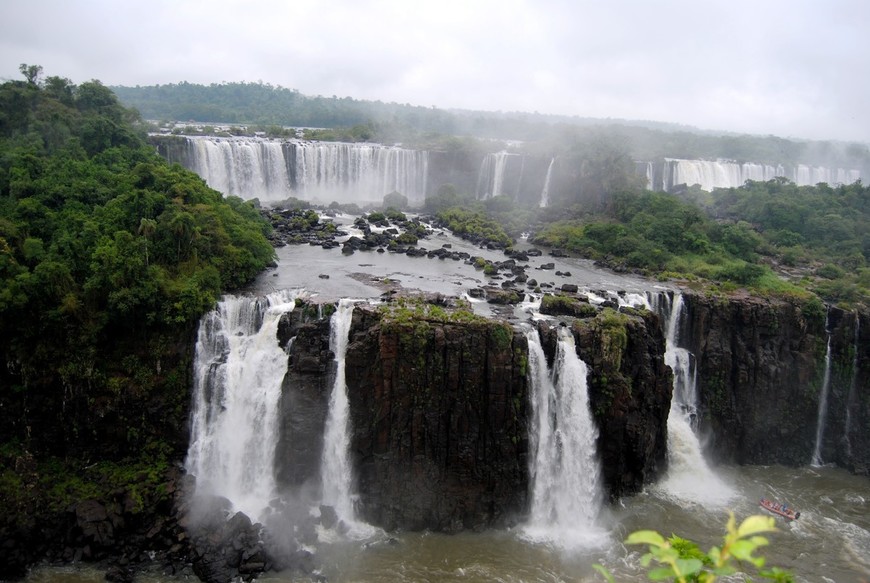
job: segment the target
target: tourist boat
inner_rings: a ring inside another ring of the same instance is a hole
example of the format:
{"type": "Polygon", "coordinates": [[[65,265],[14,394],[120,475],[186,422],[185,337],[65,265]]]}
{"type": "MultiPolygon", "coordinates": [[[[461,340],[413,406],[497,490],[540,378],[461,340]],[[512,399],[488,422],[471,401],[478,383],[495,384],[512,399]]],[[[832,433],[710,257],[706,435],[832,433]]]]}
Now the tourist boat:
{"type": "Polygon", "coordinates": [[[793,508],[788,506],[766,498],[761,498],[759,503],[762,507],[770,512],[778,515],[790,520],[797,520],[800,516],[800,512],[793,508]]]}

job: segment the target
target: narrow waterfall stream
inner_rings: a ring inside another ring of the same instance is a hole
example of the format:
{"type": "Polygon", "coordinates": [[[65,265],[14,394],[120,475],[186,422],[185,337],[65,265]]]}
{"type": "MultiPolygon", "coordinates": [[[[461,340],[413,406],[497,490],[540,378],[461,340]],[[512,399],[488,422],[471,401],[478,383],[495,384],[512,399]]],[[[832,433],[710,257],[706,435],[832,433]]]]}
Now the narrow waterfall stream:
{"type": "Polygon", "coordinates": [[[274,455],[278,437],[277,425],[282,383],[287,369],[287,356],[275,340],[278,323],[283,314],[293,310],[298,291],[282,291],[258,298],[226,296],[213,311],[202,318],[199,328],[195,358],[193,403],[191,417],[191,436],[186,465],[188,472],[197,477],[197,492],[226,497],[236,509],[257,520],[275,493],[274,455]]]}
{"type": "Polygon", "coordinates": [[[828,405],[828,398],[830,390],[831,370],[831,347],[832,335],[828,325],[828,319],[826,316],[826,326],[827,338],[824,373],[819,400],[817,423],[814,452],[811,461],[811,465],[816,466],[823,466],[822,449],[828,405]]]}
{"type": "Polygon", "coordinates": [[[339,517],[349,528],[348,535],[352,538],[365,538],[377,533],[377,529],[357,519],[355,508],[356,495],[354,491],[355,483],[352,461],[350,457],[350,416],[345,367],[345,362],[354,307],[358,300],[341,298],[331,318],[330,347],[335,356],[335,378],[329,401],[329,407],[324,432],[324,441],[321,465],[322,503],[333,507],[339,517]]]}
{"type": "Polygon", "coordinates": [[[672,368],[674,376],[674,388],[668,420],[668,471],[666,476],[656,487],[668,495],[683,501],[707,505],[723,505],[734,497],[734,491],[716,475],[705,461],[696,431],[698,406],[697,381],[693,355],[686,349],[679,346],[679,331],[684,312],[683,296],[676,293],[672,299],[668,294],[657,294],[651,303],[665,323],[666,348],[665,363],[672,368]]]}
{"type": "Polygon", "coordinates": [[[549,370],[537,329],[530,329],[526,331],[529,347],[529,371],[533,416],[530,440],[531,455],[530,470],[532,485],[531,515],[523,531],[529,539],[567,549],[599,547],[610,543],[608,533],[596,523],[602,503],[599,463],[596,450],[597,428],[589,410],[587,384],[587,366],[577,355],[573,336],[569,330],[560,327],[557,349],[553,370],[549,370]]]}
{"type": "Polygon", "coordinates": [[[555,161],[555,157],[551,159],[548,167],[542,192],[539,205],[540,208],[546,208],[549,204],[549,192],[551,179],[554,165],[555,161]]]}
{"type": "Polygon", "coordinates": [[[324,438],[324,448],[322,458],[322,498],[324,503],[333,506],[341,519],[353,522],[354,516],[352,496],[352,469],[349,457],[349,409],[345,373],[345,359],[354,304],[352,300],[342,298],[331,318],[330,347],[334,354],[336,364],[335,379],[330,398],[324,438]]]}

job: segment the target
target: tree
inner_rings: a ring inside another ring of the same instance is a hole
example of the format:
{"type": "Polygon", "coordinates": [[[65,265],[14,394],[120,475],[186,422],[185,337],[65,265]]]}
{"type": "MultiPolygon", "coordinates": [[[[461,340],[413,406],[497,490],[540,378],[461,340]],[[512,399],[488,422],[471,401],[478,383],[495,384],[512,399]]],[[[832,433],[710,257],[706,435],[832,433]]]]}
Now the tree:
{"type": "Polygon", "coordinates": [[[145,238],[145,264],[147,268],[149,262],[148,255],[148,243],[153,235],[157,228],[157,223],[155,220],[142,217],[140,220],[140,224],[137,232],[145,238]]]}
{"type": "Polygon", "coordinates": [[[22,63],[19,67],[19,71],[23,74],[27,82],[32,85],[39,85],[39,78],[41,75],[43,70],[42,66],[36,65],[29,65],[22,63]]]}
{"type": "Polygon", "coordinates": [[[396,210],[406,210],[408,207],[408,201],[407,197],[396,191],[394,191],[384,196],[382,207],[385,209],[392,208],[396,210]]]}

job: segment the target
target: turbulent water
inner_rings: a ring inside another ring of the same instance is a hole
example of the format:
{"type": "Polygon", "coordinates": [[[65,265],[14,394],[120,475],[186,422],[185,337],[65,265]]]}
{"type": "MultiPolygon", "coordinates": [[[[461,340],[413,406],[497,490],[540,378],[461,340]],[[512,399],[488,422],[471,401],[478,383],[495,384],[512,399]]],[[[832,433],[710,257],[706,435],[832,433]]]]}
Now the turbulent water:
{"type": "MultiPolygon", "coordinates": [[[[843,470],[827,467],[720,467],[716,470],[737,494],[727,507],[688,506],[652,490],[625,500],[600,519],[609,542],[604,548],[567,550],[528,541],[521,529],[447,535],[420,533],[396,533],[392,544],[383,543],[380,536],[368,541],[344,541],[318,551],[325,565],[321,574],[334,583],[417,583],[429,581],[465,583],[506,582],[601,582],[605,580],[593,571],[593,563],[606,566],[620,583],[648,581],[639,563],[642,548],[626,547],[620,542],[633,530],[653,528],[667,535],[675,533],[699,542],[705,550],[720,542],[729,510],[734,511],[738,520],[761,511],[756,501],[763,496],[784,500],[801,510],[801,519],[790,524],[777,517],[778,532],[769,537],[771,545],[762,551],[770,564],[791,570],[799,583],[866,583],[870,578],[870,490],[866,477],[852,476],[843,470]]],[[[39,569],[30,574],[29,583],[97,583],[103,580],[104,571],[71,567],[59,569],[39,569]]],[[[136,580],[142,583],[171,583],[174,579],[157,574],[146,574],[136,580]]],[[[269,574],[261,581],[303,581],[307,579],[269,574]]]]}
{"type": "Polygon", "coordinates": [[[278,415],[282,381],[287,369],[287,356],[276,342],[277,325],[281,315],[294,309],[297,292],[282,291],[260,298],[226,296],[216,309],[201,319],[196,347],[190,445],[186,465],[187,471],[197,477],[197,492],[225,496],[239,510],[257,519],[275,494],[274,455],[278,437],[278,415]]]}
{"type": "Polygon", "coordinates": [[[723,482],[709,466],[703,456],[699,439],[695,432],[698,406],[697,380],[693,354],[680,345],[680,331],[684,310],[682,295],[656,294],[657,307],[665,325],[666,348],[665,361],[674,372],[674,388],[668,420],[668,470],[663,480],[654,487],[664,496],[685,504],[722,507],[733,498],[733,490],[723,482]]]}
{"type": "Polygon", "coordinates": [[[533,417],[530,437],[532,458],[530,469],[532,488],[530,517],[523,529],[529,540],[548,543],[566,549],[604,546],[609,540],[597,523],[602,499],[599,463],[596,448],[598,432],[589,409],[587,382],[588,367],[577,355],[573,337],[567,329],[560,328],[553,370],[549,370],[537,330],[531,329],[526,332],[529,345],[529,372],[533,417]]]}

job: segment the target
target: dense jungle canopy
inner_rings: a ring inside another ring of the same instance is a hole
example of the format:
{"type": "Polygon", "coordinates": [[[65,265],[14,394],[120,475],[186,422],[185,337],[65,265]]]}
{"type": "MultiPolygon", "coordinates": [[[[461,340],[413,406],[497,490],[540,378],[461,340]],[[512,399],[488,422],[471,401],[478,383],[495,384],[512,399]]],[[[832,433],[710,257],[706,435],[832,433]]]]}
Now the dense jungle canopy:
{"type": "MultiPolygon", "coordinates": [[[[102,448],[107,457],[127,455],[152,444],[143,412],[130,407],[141,394],[169,386],[183,396],[189,373],[186,360],[192,332],[202,312],[212,308],[222,291],[245,283],[273,261],[273,250],[265,236],[269,228],[250,203],[212,191],[196,174],[164,162],[145,141],[137,113],[122,106],[112,91],[96,80],[77,85],[62,77],[41,77],[40,67],[21,65],[26,80],[0,84],[0,352],[6,365],[0,373],[3,385],[0,441],[65,455],[68,448],[102,448]],[[30,437],[27,429],[31,404],[39,402],[39,410],[57,416],[53,434],[30,437]]],[[[180,423],[167,411],[166,423],[180,423]]]]}

